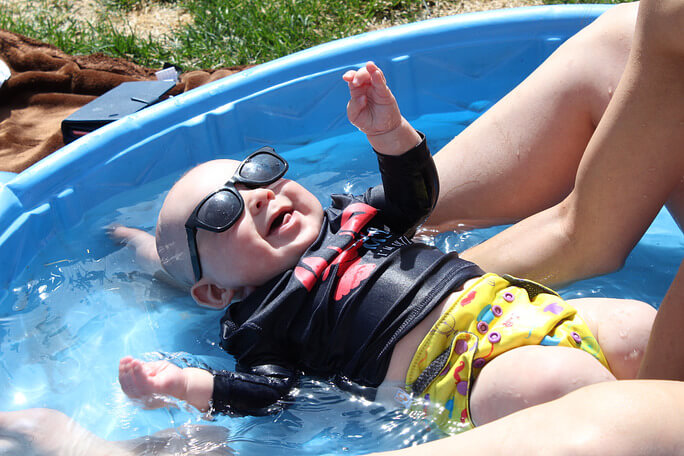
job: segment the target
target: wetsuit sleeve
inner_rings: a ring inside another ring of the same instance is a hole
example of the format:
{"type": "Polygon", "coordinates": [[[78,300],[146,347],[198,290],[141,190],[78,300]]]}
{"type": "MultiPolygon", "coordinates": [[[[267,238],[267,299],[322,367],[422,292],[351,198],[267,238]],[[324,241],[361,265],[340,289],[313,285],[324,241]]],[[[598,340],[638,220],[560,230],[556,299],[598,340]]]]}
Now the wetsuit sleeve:
{"type": "Polygon", "coordinates": [[[296,381],[296,373],[292,370],[276,365],[261,365],[245,369],[241,372],[225,371],[213,371],[214,381],[212,400],[213,410],[220,413],[233,412],[244,414],[263,414],[263,409],[284,398],[292,389],[296,381]]]}
{"type": "Polygon", "coordinates": [[[370,189],[365,196],[371,205],[381,210],[384,222],[394,231],[411,235],[419,225],[423,223],[436,204],[439,192],[439,183],[436,168],[426,142],[425,135],[419,132],[422,141],[412,149],[399,156],[384,155],[376,152],[380,171],[382,178],[382,185],[370,189]]]}

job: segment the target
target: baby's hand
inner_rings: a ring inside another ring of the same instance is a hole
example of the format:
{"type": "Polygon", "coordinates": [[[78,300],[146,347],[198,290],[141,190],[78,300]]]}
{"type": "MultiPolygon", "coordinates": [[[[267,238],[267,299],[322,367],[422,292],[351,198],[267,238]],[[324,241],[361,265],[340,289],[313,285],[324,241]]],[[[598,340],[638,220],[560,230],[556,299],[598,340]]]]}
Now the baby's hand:
{"type": "Polygon", "coordinates": [[[136,257],[136,261],[142,270],[152,275],[162,270],[161,262],[157,253],[156,248],[155,239],[153,235],[141,230],[120,225],[112,225],[106,228],[110,238],[119,243],[127,246],[133,248],[136,257]]]}
{"type": "Polygon", "coordinates": [[[119,224],[113,224],[106,227],[107,234],[115,241],[121,244],[128,245],[135,247],[141,246],[147,243],[150,238],[154,240],[153,236],[139,229],[127,227],[119,224]]]}
{"type": "Polygon", "coordinates": [[[371,146],[378,152],[385,155],[400,155],[418,145],[422,138],[401,114],[397,102],[386,83],[383,73],[373,62],[368,62],[365,66],[357,71],[350,70],[342,77],[348,83],[350,92],[350,100],[347,106],[347,112],[350,122],[366,134],[371,146]]]}
{"type": "Polygon", "coordinates": [[[386,82],[385,78],[381,70],[372,62],[368,62],[364,67],[356,71],[351,70],[344,74],[343,78],[348,84],[350,92],[350,100],[347,106],[347,112],[350,122],[370,137],[387,133],[399,127],[401,123],[402,117],[396,101],[386,82]]]}
{"type": "Polygon", "coordinates": [[[167,406],[173,404],[166,396],[171,396],[184,401],[186,393],[186,379],[183,369],[167,361],[159,361],[145,362],[128,356],[120,359],[119,370],[119,381],[123,391],[129,398],[140,400],[146,408],[153,409],[167,406]]]}

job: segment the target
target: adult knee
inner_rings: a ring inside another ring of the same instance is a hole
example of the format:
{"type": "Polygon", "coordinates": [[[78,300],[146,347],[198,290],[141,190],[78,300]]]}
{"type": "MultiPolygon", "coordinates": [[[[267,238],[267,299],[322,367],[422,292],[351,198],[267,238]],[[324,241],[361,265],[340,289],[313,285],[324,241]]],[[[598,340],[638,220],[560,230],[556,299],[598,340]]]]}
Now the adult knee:
{"type": "Polygon", "coordinates": [[[600,121],[624,70],[632,44],[636,21],[638,4],[631,3],[613,6],[566,42],[561,48],[564,55],[569,59],[568,70],[574,77],[575,85],[569,84],[566,88],[571,101],[579,96],[584,97],[595,125],[600,121]]]}
{"type": "MultiPolygon", "coordinates": [[[[565,248],[564,250],[566,267],[571,271],[570,277],[576,278],[597,276],[611,273],[622,268],[631,251],[631,246],[625,242],[616,242],[612,239],[606,239],[606,234],[595,225],[587,222],[587,216],[579,209],[583,206],[578,201],[577,193],[573,191],[568,198],[556,206],[550,209],[553,219],[557,221],[560,235],[560,241],[565,248]]],[[[609,219],[598,223],[610,223],[609,219]]]]}

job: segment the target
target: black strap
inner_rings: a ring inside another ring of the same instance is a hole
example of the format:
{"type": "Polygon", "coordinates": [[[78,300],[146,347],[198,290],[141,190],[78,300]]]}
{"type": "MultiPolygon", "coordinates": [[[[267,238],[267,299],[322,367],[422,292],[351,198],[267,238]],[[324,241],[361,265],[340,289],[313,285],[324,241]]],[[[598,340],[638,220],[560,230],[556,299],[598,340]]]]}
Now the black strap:
{"type": "Polygon", "coordinates": [[[522,288],[526,290],[530,299],[534,299],[537,295],[543,293],[555,295],[560,297],[555,291],[545,286],[535,282],[528,280],[524,279],[520,279],[504,273],[501,277],[509,282],[513,285],[517,287],[522,288]]]}
{"type": "Polygon", "coordinates": [[[419,375],[414,383],[410,385],[411,392],[418,393],[422,393],[426,389],[445,367],[449,359],[452,347],[448,346],[438,357],[433,360],[423,372],[419,375]]]}

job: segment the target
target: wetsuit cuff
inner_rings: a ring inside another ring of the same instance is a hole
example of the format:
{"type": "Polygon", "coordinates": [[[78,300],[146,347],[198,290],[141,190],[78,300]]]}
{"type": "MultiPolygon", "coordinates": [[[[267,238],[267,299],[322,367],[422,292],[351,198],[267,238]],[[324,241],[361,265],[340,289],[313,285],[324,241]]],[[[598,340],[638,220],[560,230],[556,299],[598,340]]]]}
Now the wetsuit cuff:
{"type": "Polygon", "coordinates": [[[227,412],[230,408],[229,398],[231,397],[230,392],[230,382],[225,381],[217,372],[212,370],[213,380],[213,386],[212,395],[210,402],[211,411],[221,413],[227,412]]]}
{"type": "Polygon", "coordinates": [[[422,163],[429,162],[431,155],[427,143],[425,135],[421,132],[417,131],[422,140],[419,143],[411,149],[400,155],[385,155],[373,149],[376,154],[378,162],[381,172],[386,172],[391,173],[395,170],[403,170],[412,168],[414,169],[422,163]]]}

